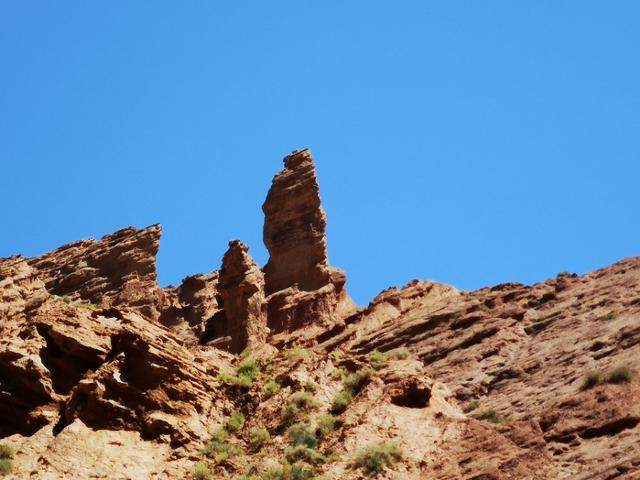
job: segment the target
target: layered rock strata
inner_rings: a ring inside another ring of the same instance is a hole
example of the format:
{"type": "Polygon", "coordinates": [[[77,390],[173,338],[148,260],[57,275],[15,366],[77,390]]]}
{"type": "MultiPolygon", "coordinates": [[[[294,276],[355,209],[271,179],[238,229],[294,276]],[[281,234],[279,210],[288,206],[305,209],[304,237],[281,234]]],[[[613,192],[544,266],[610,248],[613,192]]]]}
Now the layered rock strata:
{"type": "Polygon", "coordinates": [[[266,342],[268,332],[266,304],[264,293],[264,275],[248,253],[248,246],[237,240],[229,242],[229,248],[224,256],[219,277],[219,283],[220,297],[224,313],[223,325],[213,325],[220,330],[218,337],[226,334],[230,337],[229,350],[238,353],[247,348],[255,349],[266,342]]]}
{"type": "Polygon", "coordinates": [[[330,266],[327,255],[326,224],[326,215],[321,205],[318,182],[314,163],[310,150],[294,151],[284,159],[284,168],[275,176],[262,208],[265,215],[263,238],[270,255],[269,260],[264,268],[268,308],[269,325],[274,332],[292,330],[309,323],[325,325],[338,321],[353,311],[354,306],[347,294],[345,286],[346,276],[341,270],[330,266]]]}
{"type": "Polygon", "coordinates": [[[162,309],[163,295],[157,284],[156,261],[161,232],[161,225],[153,225],[144,229],[126,228],[106,236],[99,240],[87,239],[66,245],[50,253],[29,259],[29,263],[45,283],[46,288],[50,293],[72,299],[81,299],[103,307],[125,305],[136,309],[146,316],[152,318],[158,318],[162,309]]]}

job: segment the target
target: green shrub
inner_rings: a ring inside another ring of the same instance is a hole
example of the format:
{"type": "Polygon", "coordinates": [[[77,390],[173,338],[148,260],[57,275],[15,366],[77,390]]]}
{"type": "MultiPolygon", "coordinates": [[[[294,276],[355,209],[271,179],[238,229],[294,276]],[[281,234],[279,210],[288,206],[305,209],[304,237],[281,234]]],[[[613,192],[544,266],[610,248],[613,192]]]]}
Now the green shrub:
{"type": "Polygon", "coordinates": [[[307,380],[305,383],[304,388],[306,391],[312,392],[315,392],[317,389],[317,384],[311,380],[307,380]]]}
{"type": "Polygon", "coordinates": [[[10,446],[6,444],[0,444],[0,475],[5,475],[11,473],[13,466],[13,458],[15,454],[15,450],[10,446]]]}
{"type": "Polygon", "coordinates": [[[269,443],[271,438],[269,432],[263,427],[257,427],[250,430],[249,435],[249,444],[253,450],[258,450],[262,448],[269,443]]]}
{"type": "Polygon", "coordinates": [[[244,426],[245,418],[243,413],[238,411],[233,413],[227,420],[225,424],[225,427],[228,432],[235,432],[240,430],[244,426]]]}
{"type": "Polygon", "coordinates": [[[13,459],[13,458],[15,454],[15,450],[10,445],[4,444],[0,444],[0,459],[13,459]]]}
{"type": "Polygon", "coordinates": [[[581,390],[586,390],[594,387],[602,383],[603,379],[601,373],[597,371],[591,371],[586,374],[584,378],[581,386],[581,390]]]}
{"type": "Polygon", "coordinates": [[[479,408],[480,406],[480,402],[476,400],[473,400],[466,405],[463,410],[466,413],[470,412],[479,408]]]}
{"type": "Polygon", "coordinates": [[[285,463],[283,467],[270,468],[262,472],[260,476],[260,480],[312,480],[316,478],[313,470],[303,464],[298,463],[293,465],[285,463]]]}
{"type": "Polygon", "coordinates": [[[285,480],[285,475],[283,467],[269,467],[260,474],[260,480],[285,480]]]}
{"type": "Polygon", "coordinates": [[[275,380],[271,379],[272,380],[267,381],[263,388],[263,395],[267,398],[269,398],[274,395],[280,390],[280,386],[275,380]]]}
{"type": "Polygon", "coordinates": [[[241,361],[236,369],[236,375],[233,375],[227,372],[220,372],[216,378],[221,384],[229,386],[238,386],[244,388],[249,388],[253,385],[253,381],[258,377],[260,371],[258,362],[250,356],[245,358],[241,361]]]}
{"type": "Polygon", "coordinates": [[[354,373],[347,375],[343,380],[343,384],[346,390],[354,397],[370,379],[373,375],[373,371],[370,367],[366,367],[359,370],[354,373]]]}
{"type": "Polygon", "coordinates": [[[254,380],[258,375],[260,370],[258,363],[253,357],[248,357],[240,362],[236,370],[237,377],[245,377],[254,380]]]}
{"type": "Polygon", "coordinates": [[[393,360],[404,360],[410,357],[411,355],[410,351],[405,347],[400,347],[395,349],[388,352],[388,358],[389,358],[393,360]]]}
{"type": "Polygon", "coordinates": [[[236,383],[237,379],[236,377],[226,372],[220,372],[217,376],[216,378],[219,383],[226,385],[233,385],[236,383]]]}
{"type": "Polygon", "coordinates": [[[303,348],[298,346],[294,346],[286,351],[285,355],[286,355],[287,359],[291,361],[295,361],[308,357],[309,354],[307,350],[303,348]]]}
{"type": "Polygon", "coordinates": [[[388,359],[387,355],[377,350],[374,350],[367,355],[367,359],[369,363],[373,368],[377,370],[383,367],[387,363],[388,359]]]}
{"type": "Polygon", "coordinates": [[[344,412],[352,400],[354,396],[349,392],[345,390],[342,390],[335,395],[331,403],[331,407],[330,408],[331,412],[336,413],[340,413],[344,412]]]}
{"type": "Polygon", "coordinates": [[[486,410],[473,416],[478,420],[485,421],[497,424],[502,423],[506,420],[500,416],[495,410],[489,409],[491,410],[486,410]]]}
{"type": "Polygon", "coordinates": [[[13,463],[11,459],[7,458],[3,458],[1,459],[0,460],[0,475],[5,475],[10,474],[13,468],[13,463]]]}
{"type": "Polygon", "coordinates": [[[605,321],[611,321],[615,319],[615,315],[613,312],[609,312],[609,313],[603,315],[597,318],[599,319],[596,320],[605,321]]]}
{"type": "Polygon", "coordinates": [[[289,465],[285,470],[285,474],[287,475],[287,480],[312,480],[316,478],[313,471],[307,467],[303,465],[299,464],[289,465]]]}
{"type": "Polygon", "coordinates": [[[632,377],[632,373],[630,369],[626,366],[618,366],[609,372],[606,378],[606,382],[616,384],[622,383],[626,383],[630,382],[632,377]]]}
{"type": "Polygon", "coordinates": [[[291,445],[295,446],[302,445],[311,448],[315,448],[317,445],[316,429],[310,424],[306,422],[302,422],[292,425],[287,432],[291,445]]]}
{"type": "Polygon", "coordinates": [[[401,449],[395,443],[387,442],[377,444],[367,447],[357,453],[353,463],[354,467],[362,469],[364,473],[370,476],[374,476],[382,472],[386,466],[390,466],[401,460],[403,456],[401,449]]]}
{"type": "Polygon", "coordinates": [[[293,418],[302,412],[308,412],[319,407],[319,403],[311,393],[304,391],[299,391],[292,394],[289,398],[288,404],[285,410],[285,418],[289,419],[293,418]]]}
{"type": "Polygon", "coordinates": [[[321,414],[316,417],[317,427],[318,432],[321,437],[326,436],[338,428],[342,425],[342,420],[338,417],[334,415],[328,414],[321,414]]]}
{"type": "Polygon", "coordinates": [[[192,469],[192,476],[194,480],[207,480],[212,479],[213,473],[205,461],[200,461],[195,463],[192,469]]]}
{"type": "Polygon", "coordinates": [[[339,367],[334,369],[331,373],[331,377],[335,380],[342,380],[347,377],[348,373],[346,369],[342,367],[339,367]]]}
{"type": "Polygon", "coordinates": [[[229,433],[224,429],[220,428],[214,432],[212,436],[203,449],[203,454],[210,458],[214,459],[217,464],[228,459],[243,454],[242,449],[229,441],[229,433]]]}
{"type": "Polygon", "coordinates": [[[293,463],[301,461],[314,465],[324,463],[328,460],[326,457],[312,448],[307,447],[303,445],[298,445],[294,447],[288,448],[285,452],[285,457],[288,462],[293,463]]]}

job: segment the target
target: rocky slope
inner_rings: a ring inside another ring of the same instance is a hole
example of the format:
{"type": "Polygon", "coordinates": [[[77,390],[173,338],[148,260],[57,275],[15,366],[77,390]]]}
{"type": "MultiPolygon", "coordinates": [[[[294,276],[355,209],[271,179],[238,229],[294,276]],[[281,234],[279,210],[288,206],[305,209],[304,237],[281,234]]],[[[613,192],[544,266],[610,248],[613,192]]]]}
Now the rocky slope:
{"type": "Polygon", "coordinates": [[[264,240],[271,257],[262,270],[252,259],[245,243],[232,241],[218,271],[187,277],[180,286],[163,288],[157,285],[155,263],[161,228],[125,229],[98,240],[83,240],[36,258],[0,258],[0,476],[16,479],[172,479],[179,478],[257,480],[323,478],[327,480],[376,478],[453,480],[546,479],[640,479],[640,384],[636,376],[640,355],[640,258],[632,258],[581,277],[566,273],[536,285],[506,284],[467,293],[435,282],[417,281],[381,292],[366,308],[357,308],[346,294],[344,273],[328,263],[325,218],[312,156],[307,150],[288,155],[265,200],[264,240]]]}

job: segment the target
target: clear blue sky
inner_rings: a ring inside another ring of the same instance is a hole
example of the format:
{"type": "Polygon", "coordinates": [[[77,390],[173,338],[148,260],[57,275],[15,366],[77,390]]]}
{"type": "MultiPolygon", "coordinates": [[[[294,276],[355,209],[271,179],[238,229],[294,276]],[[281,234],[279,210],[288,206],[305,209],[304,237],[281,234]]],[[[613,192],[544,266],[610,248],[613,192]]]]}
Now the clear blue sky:
{"type": "Polygon", "coordinates": [[[36,255],[80,238],[101,236],[128,225],[142,227],[159,221],[165,228],[158,261],[161,284],[175,283],[188,274],[217,269],[229,239],[243,239],[260,265],[268,258],[262,243],[262,202],[284,155],[295,148],[310,147],[317,161],[322,194],[329,221],[330,262],[346,270],[352,295],[362,305],[388,285],[401,285],[413,278],[430,278],[468,290],[509,280],[531,283],[565,271],[585,272],[640,252],[640,1],[541,1],[235,1],[41,2],[21,0],[0,5],[0,200],[2,204],[0,255],[36,255]]]}

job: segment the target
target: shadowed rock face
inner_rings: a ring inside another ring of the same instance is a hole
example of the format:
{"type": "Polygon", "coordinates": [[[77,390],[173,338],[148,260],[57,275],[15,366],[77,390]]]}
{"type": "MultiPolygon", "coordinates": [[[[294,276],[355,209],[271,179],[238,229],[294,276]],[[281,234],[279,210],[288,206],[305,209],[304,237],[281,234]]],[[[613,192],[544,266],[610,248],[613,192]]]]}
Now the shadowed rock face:
{"type": "Polygon", "coordinates": [[[248,253],[248,246],[237,240],[229,242],[229,248],[224,256],[220,273],[219,282],[220,296],[225,315],[225,332],[230,338],[229,350],[238,353],[249,347],[256,347],[266,341],[267,335],[266,301],[264,295],[264,275],[248,253]]]}

